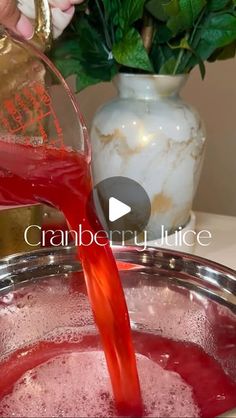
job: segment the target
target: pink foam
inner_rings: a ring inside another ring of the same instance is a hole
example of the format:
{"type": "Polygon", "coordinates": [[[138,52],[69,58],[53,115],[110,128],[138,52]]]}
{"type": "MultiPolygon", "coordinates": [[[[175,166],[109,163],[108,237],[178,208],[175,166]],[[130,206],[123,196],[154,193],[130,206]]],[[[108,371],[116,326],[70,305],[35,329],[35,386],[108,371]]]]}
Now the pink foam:
{"type": "MultiPolygon", "coordinates": [[[[103,352],[99,351],[89,351],[65,354],[57,357],[27,372],[15,385],[13,392],[0,401],[1,416],[8,417],[18,416],[25,417],[79,417],[110,417],[117,416],[112,398],[112,393],[103,352]]],[[[164,370],[145,356],[137,355],[137,361],[146,413],[147,417],[199,417],[199,411],[193,400],[191,389],[176,373],[164,370]]]]}

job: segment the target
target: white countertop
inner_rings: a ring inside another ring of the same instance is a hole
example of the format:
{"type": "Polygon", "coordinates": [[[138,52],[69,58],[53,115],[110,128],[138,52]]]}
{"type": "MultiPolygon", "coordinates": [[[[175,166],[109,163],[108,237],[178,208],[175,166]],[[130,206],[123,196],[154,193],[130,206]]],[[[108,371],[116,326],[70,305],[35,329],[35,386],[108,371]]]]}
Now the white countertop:
{"type": "Polygon", "coordinates": [[[197,244],[194,251],[195,254],[212,260],[225,265],[236,270],[236,217],[226,216],[207,213],[200,212],[196,212],[196,232],[201,230],[206,229],[210,231],[212,235],[211,244],[207,247],[203,247],[197,244]]]}

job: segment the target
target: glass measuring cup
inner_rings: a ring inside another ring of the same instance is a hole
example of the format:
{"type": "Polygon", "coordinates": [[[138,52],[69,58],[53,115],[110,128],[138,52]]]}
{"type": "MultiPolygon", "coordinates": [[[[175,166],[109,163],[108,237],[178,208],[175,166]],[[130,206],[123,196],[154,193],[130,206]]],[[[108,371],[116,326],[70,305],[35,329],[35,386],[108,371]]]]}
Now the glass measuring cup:
{"type": "MultiPolygon", "coordinates": [[[[87,130],[77,104],[69,88],[56,69],[42,52],[50,47],[52,38],[50,9],[47,0],[35,0],[36,14],[35,34],[31,42],[27,42],[0,27],[0,205],[1,209],[0,214],[0,226],[2,233],[0,241],[0,256],[33,249],[24,241],[23,232],[31,224],[41,224],[44,207],[38,205],[30,206],[36,202],[17,196],[17,187],[9,180],[14,171],[16,163],[20,158],[19,151],[14,145],[26,145],[61,148],[67,147],[82,154],[89,164],[90,155],[87,130]],[[12,167],[13,172],[7,167],[6,160],[7,149],[12,167]],[[17,209],[11,206],[17,204],[17,209]]],[[[53,209],[48,208],[47,214],[53,209]]],[[[32,175],[29,170],[28,176],[32,175]]]]}
{"type": "Polygon", "coordinates": [[[47,57],[32,45],[11,34],[5,32],[2,42],[2,50],[7,50],[11,42],[14,46],[14,55],[7,57],[10,68],[3,68],[5,59],[4,52],[0,60],[1,72],[4,76],[0,89],[0,148],[3,142],[37,146],[48,146],[63,149],[67,147],[86,155],[89,163],[88,133],[78,106],[68,86],[60,74],[47,57]],[[27,65],[22,73],[18,59],[20,57],[23,63],[27,65]],[[15,79],[11,74],[16,73],[15,79]]]}
{"type": "Polygon", "coordinates": [[[26,198],[21,201],[17,201],[17,196],[14,197],[9,189],[9,182],[5,185],[4,179],[12,175],[16,169],[16,162],[20,157],[20,153],[28,152],[34,148],[41,147],[54,148],[62,151],[66,149],[80,153],[89,164],[90,155],[87,130],[78,106],[68,86],[60,74],[50,61],[39,48],[46,49],[50,42],[50,14],[47,9],[47,0],[35,1],[37,9],[37,21],[35,29],[34,44],[27,42],[3,29],[1,30],[0,49],[0,152],[0,205],[24,204],[33,203],[26,198]],[[11,153],[12,161],[8,158],[11,153]]]}

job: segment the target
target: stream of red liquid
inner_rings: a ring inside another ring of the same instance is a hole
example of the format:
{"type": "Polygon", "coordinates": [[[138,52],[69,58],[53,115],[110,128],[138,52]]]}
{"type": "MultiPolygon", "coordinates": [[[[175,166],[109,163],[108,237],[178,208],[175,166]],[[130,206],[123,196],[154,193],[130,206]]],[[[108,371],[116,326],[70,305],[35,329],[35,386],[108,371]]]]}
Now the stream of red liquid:
{"type": "MultiPolygon", "coordinates": [[[[38,146],[36,147],[10,143],[0,140],[0,205],[33,204],[37,202],[46,202],[63,212],[71,228],[77,231],[80,224],[83,230],[92,230],[86,215],[86,203],[91,190],[91,183],[90,168],[83,156],[78,153],[71,152],[64,149],[60,150],[38,146]]],[[[106,358],[117,408],[121,415],[129,415],[131,411],[134,416],[141,416],[143,409],[135,358],[131,335],[128,312],[117,268],[109,245],[99,246],[95,243],[90,243],[92,245],[79,247],[79,256],[82,262],[89,296],[96,323],[98,327],[106,358]]]]}

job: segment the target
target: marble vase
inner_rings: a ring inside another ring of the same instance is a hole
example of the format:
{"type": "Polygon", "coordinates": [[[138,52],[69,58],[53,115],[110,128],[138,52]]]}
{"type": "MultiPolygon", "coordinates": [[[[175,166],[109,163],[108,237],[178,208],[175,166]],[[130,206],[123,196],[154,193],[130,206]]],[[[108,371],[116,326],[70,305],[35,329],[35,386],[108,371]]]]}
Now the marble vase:
{"type": "Polygon", "coordinates": [[[164,228],[170,234],[187,224],[189,219],[193,200],[199,181],[205,146],[205,130],[201,119],[196,111],[182,100],[179,94],[188,77],[183,75],[171,76],[120,74],[113,80],[118,91],[118,96],[98,110],[94,118],[91,131],[92,153],[92,170],[95,184],[111,176],[124,176],[137,181],[146,191],[150,197],[152,210],[150,220],[147,227],[148,240],[159,239],[164,228]]]}

